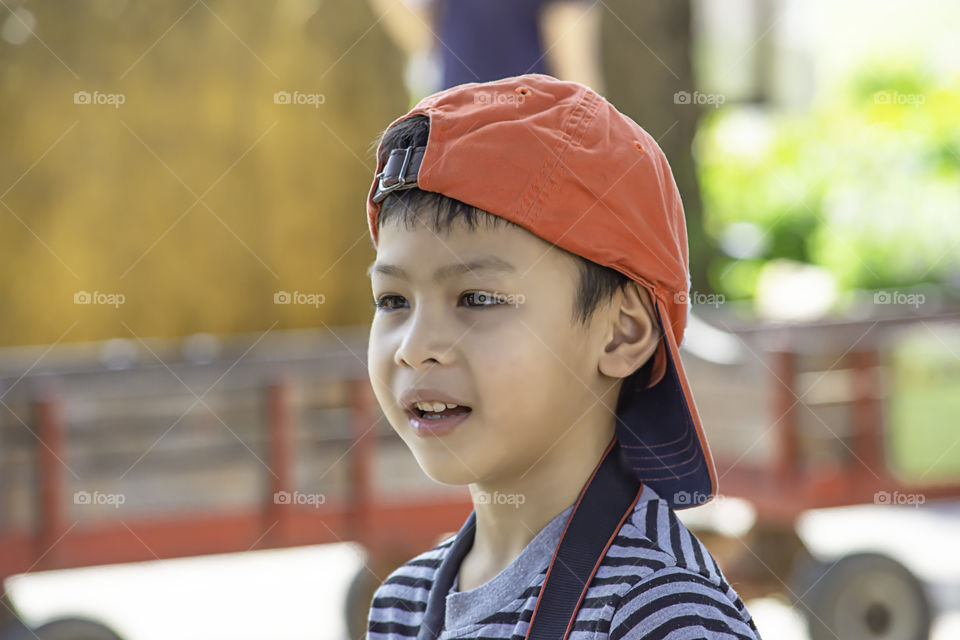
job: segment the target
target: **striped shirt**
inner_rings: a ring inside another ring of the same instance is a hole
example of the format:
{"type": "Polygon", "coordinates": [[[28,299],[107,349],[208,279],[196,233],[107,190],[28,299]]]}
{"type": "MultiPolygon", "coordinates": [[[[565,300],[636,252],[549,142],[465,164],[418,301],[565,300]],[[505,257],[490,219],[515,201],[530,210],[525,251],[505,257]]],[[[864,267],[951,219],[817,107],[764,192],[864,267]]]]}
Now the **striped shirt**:
{"type": "MultiPolygon", "coordinates": [[[[684,525],[669,506],[646,484],[630,517],[624,522],[602,561],[577,614],[570,640],[756,640],[761,639],[752,617],[703,544],[684,525]]],[[[571,508],[565,511],[539,533],[519,557],[492,582],[511,572],[515,564],[529,562],[534,549],[536,570],[529,572],[526,582],[514,580],[520,573],[509,575],[514,584],[513,593],[496,592],[502,600],[484,612],[483,616],[455,629],[445,628],[440,639],[523,640],[558,539],[571,508]]],[[[451,537],[394,570],[375,592],[369,616],[367,640],[391,640],[417,637],[437,570],[455,538],[451,537]]],[[[460,606],[454,599],[486,588],[486,584],[468,592],[447,594],[447,623],[451,621],[450,604],[460,606]]]]}

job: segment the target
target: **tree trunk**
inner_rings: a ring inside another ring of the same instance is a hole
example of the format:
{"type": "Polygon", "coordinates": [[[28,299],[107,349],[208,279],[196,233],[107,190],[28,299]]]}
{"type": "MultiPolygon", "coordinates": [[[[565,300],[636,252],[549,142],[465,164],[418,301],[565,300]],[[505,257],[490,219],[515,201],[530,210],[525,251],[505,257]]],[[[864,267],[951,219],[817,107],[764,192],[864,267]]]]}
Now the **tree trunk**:
{"type": "Polygon", "coordinates": [[[675,93],[684,91],[692,95],[695,89],[691,56],[691,10],[689,0],[606,0],[601,23],[602,60],[607,99],[622,112],[635,120],[657,140],[669,161],[684,204],[688,237],[692,290],[701,293],[712,291],[707,275],[708,265],[718,249],[704,231],[699,186],[692,153],[692,145],[702,105],[675,102],[675,93]]]}

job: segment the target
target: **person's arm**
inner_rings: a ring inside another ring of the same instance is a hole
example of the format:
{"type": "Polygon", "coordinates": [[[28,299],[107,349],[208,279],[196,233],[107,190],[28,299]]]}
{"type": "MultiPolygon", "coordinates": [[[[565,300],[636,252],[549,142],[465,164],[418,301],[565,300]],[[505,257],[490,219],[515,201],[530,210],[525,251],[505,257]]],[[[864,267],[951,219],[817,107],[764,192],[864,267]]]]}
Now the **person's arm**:
{"type": "Polygon", "coordinates": [[[556,77],[562,80],[576,81],[586,85],[602,95],[604,89],[600,53],[599,30],[600,26],[601,10],[597,3],[572,0],[545,3],[540,20],[540,29],[547,62],[556,77]]]}
{"type": "Polygon", "coordinates": [[[409,57],[430,47],[433,39],[432,26],[432,9],[430,1],[380,0],[369,0],[375,16],[397,46],[409,57]]]}

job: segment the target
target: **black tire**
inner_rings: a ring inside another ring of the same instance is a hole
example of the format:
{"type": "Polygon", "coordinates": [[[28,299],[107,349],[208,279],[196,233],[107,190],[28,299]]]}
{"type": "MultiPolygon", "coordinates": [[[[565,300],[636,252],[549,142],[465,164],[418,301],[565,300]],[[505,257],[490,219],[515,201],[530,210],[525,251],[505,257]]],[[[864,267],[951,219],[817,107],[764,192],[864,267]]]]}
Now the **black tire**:
{"type": "Polygon", "coordinates": [[[374,593],[381,583],[376,577],[372,571],[365,566],[361,566],[350,582],[345,601],[345,615],[348,637],[352,640],[363,640],[366,635],[369,612],[374,593]]]}
{"type": "Polygon", "coordinates": [[[812,560],[797,568],[793,582],[795,595],[801,599],[795,603],[806,618],[811,640],[928,640],[932,619],[931,607],[924,586],[906,567],[889,557],[874,553],[858,553],[843,557],[835,563],[820,563],[812,560]]]}
{"type": "Polygon", "coordinates": [[[123,640],[120,636],[107,627],[95,621],[82,618],[64,618],[49,622],[33,630],[34,635],[41,640],[123,640]]]}
{"type": "Polygon", "coordinates": [[[0,629],[0,640],[35,640],[33,633],[22,621],[17,618],[13,618],[5,623],[0,629]]]}

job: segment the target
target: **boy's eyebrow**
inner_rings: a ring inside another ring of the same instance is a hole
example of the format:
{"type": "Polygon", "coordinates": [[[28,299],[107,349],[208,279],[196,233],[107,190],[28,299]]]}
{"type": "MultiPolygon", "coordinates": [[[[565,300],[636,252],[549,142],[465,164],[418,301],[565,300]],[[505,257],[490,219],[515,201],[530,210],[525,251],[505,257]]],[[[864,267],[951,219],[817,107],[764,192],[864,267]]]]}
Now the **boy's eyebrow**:
{"type": "MultiPolygon", "coordinates": [[[[459,262],[440,267],[434,272],[433,280],[438,282],[454,276],[475,271],[492,271],[508,273],[512,273],[517,270],[513,265],[499,257],[491,255],[477,258],[467,262],[459,262]]],[[[409,280],[408,274],[399,266],[374,262],[368,267],[367,274],[371,277],[375,273],[386,275],[409,280]]]]}

